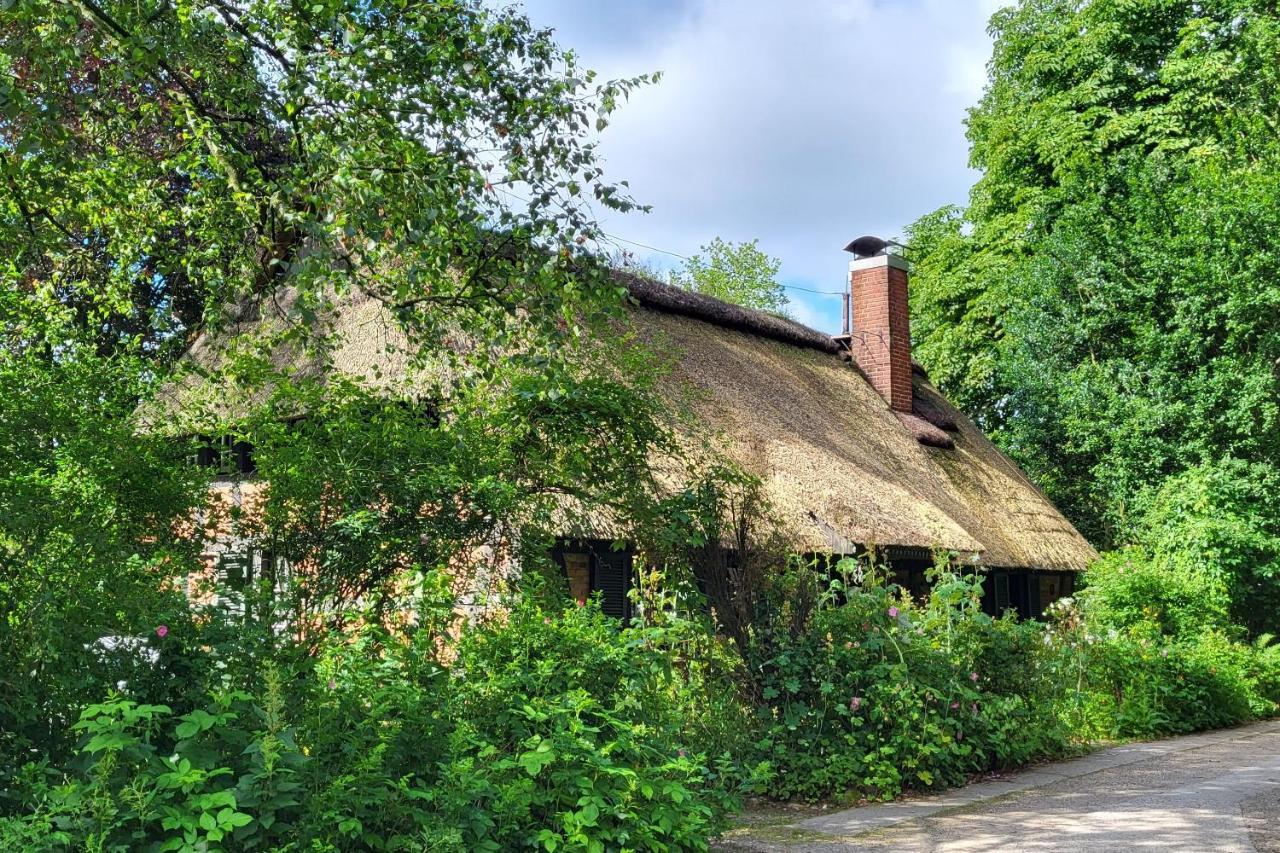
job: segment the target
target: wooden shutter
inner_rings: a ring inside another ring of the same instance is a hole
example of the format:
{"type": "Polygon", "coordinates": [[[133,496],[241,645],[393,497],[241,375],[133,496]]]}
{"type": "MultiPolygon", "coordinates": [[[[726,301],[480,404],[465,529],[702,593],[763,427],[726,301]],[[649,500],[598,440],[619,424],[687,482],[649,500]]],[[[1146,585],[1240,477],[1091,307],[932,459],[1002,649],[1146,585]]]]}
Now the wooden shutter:
{"type": "Polygon", "coordinates": [[[628,594],[630,589],[631,561],[630,553],[602,549],[597,551],[593,591],[601,592],[601,603],[604,613],[615,618],[628,619],[630,614],[630,605],[628,594]]]}

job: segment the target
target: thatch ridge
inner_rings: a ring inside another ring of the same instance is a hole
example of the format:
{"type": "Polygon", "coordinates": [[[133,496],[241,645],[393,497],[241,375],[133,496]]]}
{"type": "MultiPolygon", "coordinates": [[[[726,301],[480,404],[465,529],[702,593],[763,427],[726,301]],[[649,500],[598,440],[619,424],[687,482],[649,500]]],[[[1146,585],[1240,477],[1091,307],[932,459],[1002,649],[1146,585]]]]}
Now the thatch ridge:
{"type": "Polygon", "coordinates": [[[722,301],[716,298],[620,270],[615,275],[637,304],[647,308],[702,320],[715,325],[749,333],[785,343],[829,353],[839,352],[838,344],[830,336],[788,318],[722,301]]]}

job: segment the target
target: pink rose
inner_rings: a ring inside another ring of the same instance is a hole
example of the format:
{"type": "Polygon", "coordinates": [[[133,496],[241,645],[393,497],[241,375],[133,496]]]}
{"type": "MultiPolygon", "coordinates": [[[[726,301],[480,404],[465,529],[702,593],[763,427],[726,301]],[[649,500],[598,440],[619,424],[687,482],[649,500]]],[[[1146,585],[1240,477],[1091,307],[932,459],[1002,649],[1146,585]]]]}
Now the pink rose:
{"type": "Polygon", "coordinates": [[[952,709],[958,709],[959,707],[959,702],[957,701],[953,701],[950,705],[951,710],[952,709]]]}
{"type": "Polygon", "coordinates": [[[169,627],[163,624],[156,627],[155,632],[158,637],[162,638],[166,637],[169,632],[169,627]]]}
{"type": "Polygon", "coordinates": [[[855,696],[850,699],[849,707],[851,711],[855,712],[859,710],[863,699],[859,696],[855,696]]]}
{"type": "Polygon", "coordinates": [[[971,672],[970,677],[971,681],[977,682],[975,681],[977,681],[979,677],[978,673],[974,672],[971,672]]]}
{"type": "Polygon", "coordinates": [[[890,618],[897,618],[899,614],[899,610],[895,606],[891,606],[888,610],[888,614],[890,618]]]}

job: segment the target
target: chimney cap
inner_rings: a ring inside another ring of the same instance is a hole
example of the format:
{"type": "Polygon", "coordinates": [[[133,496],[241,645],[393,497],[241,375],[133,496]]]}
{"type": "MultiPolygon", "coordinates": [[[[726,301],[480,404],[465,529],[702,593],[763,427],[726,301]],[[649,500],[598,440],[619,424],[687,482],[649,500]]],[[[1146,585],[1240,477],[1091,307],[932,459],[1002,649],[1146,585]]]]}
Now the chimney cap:
{"type": "Polygon", "coordinates": [[[844,251],[852,253],[858,258],[870,257],[884,253],[889,245],[888,241],[875,236],[867,235],[856,238],[844,247],[844,251]]]}

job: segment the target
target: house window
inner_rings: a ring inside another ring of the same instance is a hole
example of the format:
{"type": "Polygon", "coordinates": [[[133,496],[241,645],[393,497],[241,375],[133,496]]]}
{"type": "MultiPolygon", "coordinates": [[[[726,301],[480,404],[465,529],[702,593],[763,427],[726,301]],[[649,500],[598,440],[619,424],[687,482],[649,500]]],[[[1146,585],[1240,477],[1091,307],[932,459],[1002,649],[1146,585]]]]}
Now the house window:
{"type": "Polygon", "coordinates": [[[245,542],[241,545],[218,555],[214,564],[214,576],[215,586],[209,603],[223,606],[236,615],[249,616],[248,605],[269,590],[277,595],[284,591],[288,572],[288,564],[271,550],[255,548],[245,542]]]}
{"type": "Polygon", "coordinates": [[[217,437],[203,435],[198,437],[196,450],[190,458],[192,463],[203,468],[213,468],[218,476],[231,476],[237,474],[253,474],[256,470],[253,455],[253,447],[249,442],[236,440],[233,436],[226,435],[217,437]]]}
{"type": "Polygon", "coordinates": [[[603,612],[611,617],[629,620],[633,614],[630,593],[633,586],[633,553],[629,550],[615,550],[610,542],[603,540],[566,540],[558,544],[553,551],[554,558],[566,575],[571,596],[582,603],[594,595],[598,595],[603,612]]]}
{"type": "Polygon", "coordinates": [[[999,616],[1007,609],[1011,606],[1009,582],[1009,574],[1006,572],[996,572],[993,578],[994,602],[995,615],[999,616]]]}

